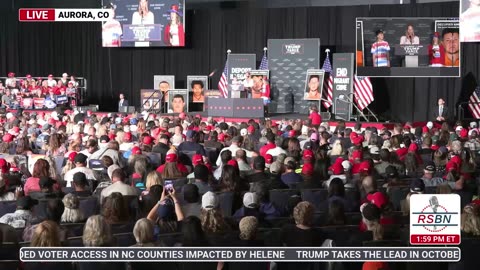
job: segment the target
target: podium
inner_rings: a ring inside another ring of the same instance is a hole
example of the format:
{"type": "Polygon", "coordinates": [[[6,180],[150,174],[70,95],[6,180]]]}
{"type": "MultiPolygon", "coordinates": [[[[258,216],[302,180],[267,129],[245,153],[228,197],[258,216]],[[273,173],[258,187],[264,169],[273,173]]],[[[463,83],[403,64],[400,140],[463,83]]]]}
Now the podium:
{"type": "Polygon", "coordinates": [[[264,117],[264,110],[263,99],[257,99],[235,98],[213,98],[207,97],[206,100],[205,106],[208,116],[217,117],[245,118],[254,118],[256,119],[264,117]]]}
{"type": "Polygon", "coordinates": [[[407,45],[396,44],[395,47],[395,55],[401,56],[405,56],[405,67],[418,67],[418,56],[421,55],[428,55],[428,51],[427,47],[419,44],[407,45]]]}
{"type": "Polygon", "coordinates": [[[230,84],[229,86],[228,84],[228,89],[230,97],[231,98],[247,98],[245,88],[243,85],[239,84],[230,84]]]}

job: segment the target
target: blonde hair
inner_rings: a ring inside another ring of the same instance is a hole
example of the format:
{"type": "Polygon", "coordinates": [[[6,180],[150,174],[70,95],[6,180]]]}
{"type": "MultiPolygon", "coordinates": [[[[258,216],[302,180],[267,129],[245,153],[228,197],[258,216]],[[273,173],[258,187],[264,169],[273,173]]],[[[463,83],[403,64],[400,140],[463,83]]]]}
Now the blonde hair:
{"type": "Polygon", "coordinates": [[[85,225],[82,238],[84,246],[90,247],[101,246],[106,246],[112,243],[112,237],[110,225],[106,221],[104,217],[100,215],[95,215],[88,218],[85,225]]]}
{"type": "Polygon", "coordinates": [[[63,176],[69,171],[75,168],[75,166],[74,162],[70,161],[67,157],[67,159],[66,163],[62,170],[61,175],[63,176]]]}
{"type": "Polygon", "coordinates": [[[221,233],[226,231],[230,229],[228,225],[225,221],[222,213],[221,210],[217,209],[211,209],[207,210],[203,208],[201,208],[201,216],[200,216],[202,228],[205,233],[221,233]]]}
{"type": "Polygon", "coordinates": [[[308,202],[305,201],[298,203],[295,207],[293,212],[293,216],[296,224],[299,225],[303,225],[308,226],[312,225],[313,221],[314,213],[315,210],[313,204],[312,204],[308,202]]]}
{"type": "Polygon", "coordinates": [[[60,230],[58,226],[54,221],[46,220],[37,225],[33,233],[31,243],[31,247],[56,247],[60,246],[60,230]]]}
{"type": "Polygon", "coordinates": [[[343,155],[344,152],[343,145],[342,145],[340,140],[336,140],[333,145],[332,150],[331,149],[330,155],[334,156],[339,155],[343,155]]]}
{"type": "Polygon", "coordinates": [[[239,223],[239,227],[240,233],[239,238],[242,240],[250,240],[254,238],[257,232],[258,224],[258,220],[256,217],[252,216],[246,216],[241,219],[239,223]]]}
{"type": "Polygon", "coordinates": [[[65,207],[64,211],[61,217],[61,222],[69,223],[73,223],[80,222],[84,220],[84,216],[83,212],[79,209],[79,200],[77,196],[73,194],[66,194],[62,201],[65,207]]]}
{"type": "Polygon", "coordinates": [[[476,236],[480,236],[480,207],[474,204],[470,204],[464,207],[464,212],[461,216],[461,230],[466,233],[472,234],[476,236]]]}
{"type": "Polygon", "coordinates": [[[146,180],[145,187],[146,185],[146,190],[150,190],[150,188],[154,185],[162,185],[162,179],[160,173],[157,172],[157,171],[153,171],[147,174],[146,180]]]}
{"type": "Polygon", "coordinates": [[[124,138],[125,134],[125,132],[123,131],[118,131],[116,134],[115,140],[120,144],[123,143],[124,138]]]}
{"type": "Polygon", "coordinates": [[[150,243],[153,242],[154,236],[154,226],[152,222],[146,218],[142,218],[137,221],[133,229],[133,234],[135,238],[137,243],[142,244],[150,243]]]}

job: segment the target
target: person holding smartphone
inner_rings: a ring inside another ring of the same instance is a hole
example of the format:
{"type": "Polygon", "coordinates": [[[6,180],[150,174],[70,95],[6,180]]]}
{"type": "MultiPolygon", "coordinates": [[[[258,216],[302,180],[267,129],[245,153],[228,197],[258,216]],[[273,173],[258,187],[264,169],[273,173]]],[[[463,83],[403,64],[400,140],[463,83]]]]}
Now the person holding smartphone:
{"type": "Polygon", "coordinates": [[[155,223],[158,227],[159,231],[156,233],[170,233],[179,232],[181,229],[181,222],[184,218],[183,212],[182,210],[173,185],[173,180],[164,180],[164,188],[160,199],[156,205],[151,209],[147,217],[150,220],[155,223]]]}

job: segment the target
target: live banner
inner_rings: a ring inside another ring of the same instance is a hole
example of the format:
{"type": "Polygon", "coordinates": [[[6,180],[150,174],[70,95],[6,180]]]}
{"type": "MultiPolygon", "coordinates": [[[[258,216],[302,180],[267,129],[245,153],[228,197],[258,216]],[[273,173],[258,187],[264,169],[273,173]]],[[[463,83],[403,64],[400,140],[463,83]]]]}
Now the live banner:
{"type": "Polygon", "coordinates": [[[227,59],[227,63],[228,85],[236,85],[241,86],[243,85],[248,73],[252,70],[254,70],[256,65],[256,54],[229,54],[227,59]]]}
{"type": "Polygon", "coordinates": [[[305,78],[309,69],[319,69],[320,59],[320,39],[268,39],[268,62],[270,73],[271,96],[272,100],[270,104],[270,112],[275,112],[282,113],[289,112],[308,113],[308,107],[314,102],[318,106],[318,102],[309,101],[304,99],[305,91],[305,78]]]}
{"type": "Polygon", "coordinates": [[[352,97],[354,81],[354,53],[333,53],[333,68],[331,76],[333,75],[333,110],[336,119],[342,119],[349,122],[352,111],[352,105],[353,99],[352,97]]]}

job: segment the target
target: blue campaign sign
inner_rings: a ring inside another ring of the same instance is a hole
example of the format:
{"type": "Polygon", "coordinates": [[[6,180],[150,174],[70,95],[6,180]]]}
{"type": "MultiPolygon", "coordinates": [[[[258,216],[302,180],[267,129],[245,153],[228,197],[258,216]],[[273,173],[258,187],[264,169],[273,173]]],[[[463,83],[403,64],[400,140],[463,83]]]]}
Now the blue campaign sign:
{"type": "Polygon", "coordinates": [[[58,95],[56,98],[56,103],[59,104],[63,104],[68,103],[68,99],[66,95],[58,95]]]}

